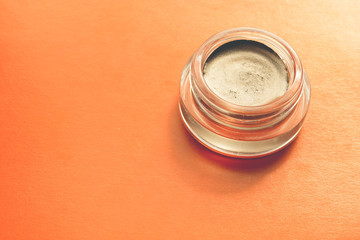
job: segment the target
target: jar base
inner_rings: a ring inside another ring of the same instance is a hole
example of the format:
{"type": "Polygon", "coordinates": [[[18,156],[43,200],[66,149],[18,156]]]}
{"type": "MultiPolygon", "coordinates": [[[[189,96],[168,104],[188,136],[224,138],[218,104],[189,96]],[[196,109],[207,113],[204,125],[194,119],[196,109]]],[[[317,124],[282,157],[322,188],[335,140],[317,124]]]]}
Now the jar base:
{"type": "Polygon", "coordinates": [[[236,140],[224,137],[214,133],[210,131],[197,122],[186,109],[182,104],[179,104],[180,113],[184,124],[189,133],[199,142],[203,145],[209,149],[213,151],[230,157],[241,158],[256,158],[265,156],[273,153],[282,149],[292,142],[296,137],[301,129],[303,121],[302,121],[289,131],[279,136],[269,139],[257,141],[246,141],[236,140]]]}

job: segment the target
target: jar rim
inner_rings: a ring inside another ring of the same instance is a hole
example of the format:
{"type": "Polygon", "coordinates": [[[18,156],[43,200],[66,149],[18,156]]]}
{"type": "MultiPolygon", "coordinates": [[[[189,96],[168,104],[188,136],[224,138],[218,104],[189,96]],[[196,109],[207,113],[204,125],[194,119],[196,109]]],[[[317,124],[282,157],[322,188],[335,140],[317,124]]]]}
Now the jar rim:
{"type": "Polygon", "coordinates": [[[203,43],[199,50],[194,55],[191,65],[191,73],[194,85],[193,87],[199,90],[203,100],[208,102],[208,104],[227,111],[237,115],[240,114],[251,115],[264,114],[279,110],[287,106],[296,98],[302,87],[302,82],[304,71],[300,59],[292,47],[282,39],[276,35],[266,31],[254,28],[250,28],[240,27],[226,30],[216,34],[203,43]],[[293,71],[292,75],[289,71],[289,84],[287,91],[281,96],[273,101],[262,105],[250,106],[241,105],[227,101],[219,96],[209,87],[204,78],[203,71],[204,65],[208,57],[219,47],[229,42],[238,40],[249,40],[258,42],[264,44],[272,49],[276,48],[278,55],[282,58],[287,58],[292,66],[293,71]],[[279,53],[279,50],[282,54],[282,57],[279,53]]]}

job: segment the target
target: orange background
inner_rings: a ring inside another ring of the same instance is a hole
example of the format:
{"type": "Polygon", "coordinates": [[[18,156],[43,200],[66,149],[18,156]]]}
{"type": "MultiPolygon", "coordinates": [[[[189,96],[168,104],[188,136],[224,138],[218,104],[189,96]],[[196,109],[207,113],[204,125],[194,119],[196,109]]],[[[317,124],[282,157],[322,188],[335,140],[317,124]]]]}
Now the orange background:
{"type": "Polygon", "coordinates": [[[0,239],[196,239],[360,239],[360,81],[360,1],[322,1],[318,0],[298,1],[123,1],[55,0],[49,1],[0,1],[0,239]],[[182,68],[189,57],[208,37],[225,29],[244,26],[260,28],[275,33],[284,39],[297,51],[310,78],[312,86],[312,98],[309,112],[301,133],[295,142],[283,151],[269,157],[250,161],[227,158],[208,151],[190,137],[183,128],[178,111],[179,84],[182,68]]]}

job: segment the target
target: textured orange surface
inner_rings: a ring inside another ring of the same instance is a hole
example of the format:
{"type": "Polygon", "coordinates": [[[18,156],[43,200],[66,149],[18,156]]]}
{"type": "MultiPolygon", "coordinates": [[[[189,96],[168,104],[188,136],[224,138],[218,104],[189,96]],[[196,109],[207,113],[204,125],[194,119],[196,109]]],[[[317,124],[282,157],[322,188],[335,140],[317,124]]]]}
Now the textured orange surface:
{"type": "Polygon", "coordinates": [[[0,0],[0,240],[25,239],[221,239],[360,239],[360,43],[360,1],[208,1],[91,1],[87,0],[17,1],[0,0]],[[248,161],[231,159],[214,154],[202,147],[187,134],[181,123],[177,105],[181,71],[188,58],[211,35],[228,28],[245,26],[259,28],[275,33],[292,45],[301,58],[312,84],[312,98],[309,112],[302,131],[297,140],[285,150],[266,158],[248,161]]]}

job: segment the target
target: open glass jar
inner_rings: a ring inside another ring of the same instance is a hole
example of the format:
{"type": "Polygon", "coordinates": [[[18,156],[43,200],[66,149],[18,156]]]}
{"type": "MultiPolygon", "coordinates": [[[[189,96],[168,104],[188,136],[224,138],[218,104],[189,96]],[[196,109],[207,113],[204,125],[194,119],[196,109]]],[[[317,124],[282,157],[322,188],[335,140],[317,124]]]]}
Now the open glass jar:
{"type": "Polygon", "coordinates": [[[190,58],[186,64],[181,76],[180,95],[180,112],[184,123],[187,129],[201,144],[218,153],[233,157],[251,158],[264,156],[279,150],[286,146],[296,137],[300,130],[309,107],[310,95],[310,83],[299,58],[290,45],[276,35],[262,30],[250,28],[236,28],[220,32],[206,41],[190,58]],[[225,100],[213,92],[205,81],[203,71],[207,59],[216,49],[225,44],[237,40],[249,40],[263,44],[273,50],[283,61],[287,69],[289,82],[287,91],[280,97],[264,105],[252,106],[241,106],[225,100]]]}

